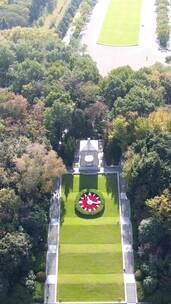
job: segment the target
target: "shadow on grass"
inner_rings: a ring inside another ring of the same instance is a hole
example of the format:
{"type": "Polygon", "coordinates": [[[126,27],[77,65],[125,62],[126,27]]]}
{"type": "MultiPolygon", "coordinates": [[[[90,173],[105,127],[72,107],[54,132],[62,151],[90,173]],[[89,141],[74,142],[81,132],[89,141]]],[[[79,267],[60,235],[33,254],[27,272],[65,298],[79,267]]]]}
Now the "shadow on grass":
{"type": "Polygon", "coordinates": [[[106,190],[107,194],[111,196],[117,204],[119,206],[118,194],[117,181],[117,180],[114,175],[108,174],[105,175],[106,183],[106,190]]]}
{"type": "Polygon", "coordinates": [[[84,189],[88,189],[86,190],[93,189],[98,189],[98,176],[97,174],[95,175],[80,175],[79,187],[79,191],[83,190],[84,189]]]}
{"type": "Polygon", "coordinates": [[[73,191],[73,175],[67,174],[68,175],[64,175],[62,179],[62,183],[63,189],[66,199],[67,199],[69,193],[73,191]]]}
{"type": "Polygon", "coordinates": [[[61,225],[64,221],[65,216],[66,212],[65,203],[63,199],[64,198],[60,198],[60,223],[61,225]]]}

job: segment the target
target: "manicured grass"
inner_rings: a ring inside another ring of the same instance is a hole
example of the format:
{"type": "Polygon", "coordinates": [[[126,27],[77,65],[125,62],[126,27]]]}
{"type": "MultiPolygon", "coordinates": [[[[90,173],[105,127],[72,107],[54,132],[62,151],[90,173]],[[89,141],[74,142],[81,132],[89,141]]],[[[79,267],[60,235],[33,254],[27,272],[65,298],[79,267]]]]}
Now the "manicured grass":
{"type": "Polygon", "coordinates": [[[62,299],[62,301],[116,301],[120,299],[124,300],[123,272],[122,259],[121,240],[119,218],[119,213],[117,187],[117,180],[116,175],[96,175],[90,176],[84,175],[78,176],[67,175],[63,177],[62,195],[65,203],[66,214],[65,212],[64,222],[61,227],[60,236],[59,261],[58,274],[58,299],[62,299]],[[84,189],[94,188],[102,192],[105,198],[105,210],[103,216],[95,219],[84,219],[79,217],[75,214],[74,207],[75,199],[78,192],[84,189]]]}
{"type": "Polygon", "coordinates": [[[64,254],[73,253],[87,253],[85,254],[94,253],[102,253],[100,252],[107,253],[111,253],[115,252],[115,253],[119,252],[120,254],[120,243],[118,244],[89,244],[87,247],[87,244],[61,244],[60,247],[60,251],[64,256],[64,254]]]}
{"type": "Polygon", "coordinates": [[[85,244],[83,243],[90,244],[95,243],[99,244],[112,243],[118,243],[120,240],[120,228],[119,224],[117,225],[100,225],[96,226],[89,224],[91,225],[83,225],[78,226],[74,225],[70,225],[64,226],[61,230],[61,236],[60,243],[69,243],[73,244],[74,243],[79,244],[77,243],[85,244]]]}
{"type": "Polygon", "coordinates": [[[72,282],[72,284],[78,284],[78,282],[84,284],[88,284],[92,282],[92,284],[104,284],[104,283],[108,284],[113,283],[113,284],[118,282],[121,278],[121,275],[117,274],[87,274],[86,276],[81,274],[76,274],[72,275],[64,274],[62,278],[60,278],[59,283],[67,284],[71,284],[69,283],[72,282]]]}
{"type": "Polygon", "coordinates": [[[98,43],[102,44],[111,45],[121,46],[126,45],[134,45],[138,44],[139,38],[140,23],[141,13],[141,8],[142,0],[110,0],[110,2],[103,24],[98,40],[98,43]]]}
{"type": "Polygon", "coordinates": [[[77,253],[62,254],[60,259],[59,272],[60,270],[63,274],[67,273],[76,274],[84,273],[82,274],[102,274],[119,273],[122,271],[122,267],[121,269],[122,262],[120,252],[116,253],[115,254],[113,250],[113,253],[105,253],[107,252],[101,253],[81,253],[77,254],[77,253]]]}
{"type": "Polygon", "coordinates": [[[70,284],[59,284],[60,296],[65,295],[64,299],[66,300],[64,301],[73,301],[78,302],[81,298],[84,301],[94,302],[97,301],[101,302],[102,301],[111,301],[111,300],[115,301],[123,299],[120,292],[121,288],[120,283],[119,283],[122,279],[122,277],[118,277],[116,281],[117,282],[109,283],[103,283],[105,284],[96,283],[95,284],[93,280],[89,282],[91,283],[77,284],[72,284],[72,280],[70,284]]]}

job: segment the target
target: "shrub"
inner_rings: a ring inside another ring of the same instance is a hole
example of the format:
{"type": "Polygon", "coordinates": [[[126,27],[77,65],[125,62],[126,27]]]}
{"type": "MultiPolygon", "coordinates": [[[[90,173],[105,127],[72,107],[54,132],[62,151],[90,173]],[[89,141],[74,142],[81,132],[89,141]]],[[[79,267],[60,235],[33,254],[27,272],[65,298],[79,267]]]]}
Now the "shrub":
{"type": "Polygon", "coordinates": [[[153,293],[153,292],[156,288],[157,287],[158,281],[157,279],[150,276],[147,276],[143,281],[143,285],[145,292],[149,294],[153,293]]]}
{"type": "Polygon", "coordinates": [[[137,292],[139,301],[143,301],[145,297],[144,294],[144,290],[142,284],[139,282],[137,282],[137,292]]]}
{"type": "Polygon", "coordinates": [[[156,4],[157,22],[157,35],[159,42],[162,47],[167,47],[167,45],[169,38],[170,34],[169,17],[168,12],[169,14],[169,2],[167,1],[160,0],[156,0],[156,4]]]}
{"type": "Polygon", "coordinates": [[[171,64],[171,55],[165,57],[165,62],[169,64],[170,62],[171,64]]]}
{"type": "Polygon", "coordinates": [[[57,27],[57,33],[59,34],[60,38],[62,38],[64,37],[75,14],[79,6],[82,1],[83,0],[71,0],[71,1],[66,10],[62,18],[57,27]]]}
{"type": "Polygon", "coordinates": [[[135,272],[135,278],[137,281],[141,281],[143,277],[142,271],[139,269],[135,272]]]}
{"type": "Polygon", "coordinates": [[[163,235],[163,231],[162,227],[159,222],[157,222],[154,218],[150,217],[146,219],[144,219],[142,220],[138,228],[139,236],[139,240],[141,243],[152,242],[153,244],[157,244],[161,239],[163,235]]]}
{"type": "Polygon", "coordinates": [[[75,211],[77,215],[86,218],[95,218],[101,216],[103,214],[105,206],[105,201],[102,193],[101,193],[95,189],[85,189],[80,192],[79,193],[76,198],[75,203],[75,211]],[[90,192],[98,195],[100,199],[100,203],[99,207],[95,210],[93,210],[90,212],[87,210],[83,209],[80,205],[80,197],[85,193],[87,193],[90,192]]]}
{"type": "Polygon", "coordinates": [[[41,283],[44,283],[46,279],[46,275],[45,272],[41,271],[37,273],[36,276],[36,280],[41,283]]]}

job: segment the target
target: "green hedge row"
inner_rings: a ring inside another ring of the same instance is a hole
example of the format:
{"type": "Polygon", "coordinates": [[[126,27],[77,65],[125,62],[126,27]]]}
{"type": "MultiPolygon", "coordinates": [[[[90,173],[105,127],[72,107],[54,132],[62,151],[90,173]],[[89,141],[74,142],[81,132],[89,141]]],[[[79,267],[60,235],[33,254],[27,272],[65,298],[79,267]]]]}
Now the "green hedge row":
{"type": "Polygon", "coordinates": [[[63,17],[59,23],[57,27],[57,32],[60,38],[62,39],[65,35],[70,25],[73,18],[74,17],[77,10],[82,1],[83,0],[71,0],[71,1],[68,7],[65,12],[63,17]]]}
{"type": "Polygon", "coordinates": [[[103,214],[105,207],[105,200],[103,194],[95,189],[85,189],[80,192],[79,193],[76,198],[75,203],[75,211],[77,215],[86,218],[95,218],[101,216],[103,214]],[[97,194],[100,198],[101,203],[98,209],[95,210],[91,212],[85,210],[81,208],[79,203],[81,195],[87,192],[91,192],[97,194]]]}
{"type": "Polygon", "coordinates": [[[82,31],[91,13],[93,8],[97,2],[97,0],[83,0],[81,4],[79,9],[79,13],[78,17],[74,21],[74,30],[72,34],[72,39],[77,39],[79,38],[82,31]]]}
{"type": "Polygon", "coordinates": [[[167,47],[167,44],[169,40],[170,34],[169,16],[169,5],[170,5],[168,0],[156,0],[156,4],[157,22],[157,37],[161,46],[163,47],[167,47]]]}

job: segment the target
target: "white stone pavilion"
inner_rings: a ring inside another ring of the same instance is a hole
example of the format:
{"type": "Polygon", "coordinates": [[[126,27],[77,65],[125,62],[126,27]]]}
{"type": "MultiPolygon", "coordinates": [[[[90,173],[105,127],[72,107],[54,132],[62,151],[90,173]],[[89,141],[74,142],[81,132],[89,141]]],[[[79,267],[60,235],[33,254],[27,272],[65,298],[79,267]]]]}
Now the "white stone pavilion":
{"type": "Polygon", "coordinates": [[[99,155],[99,145],[98,140],[92,140],[89,138],[86,140],[81,140],[80,142],[79,161],[79,166],[80,170],[86,170],[91,171],[89,170],[98,171],[99,169],[100,162],[99,155]]]}

